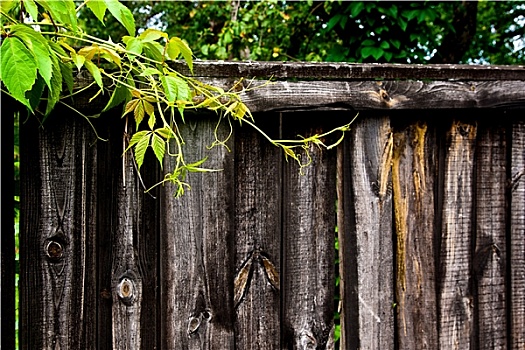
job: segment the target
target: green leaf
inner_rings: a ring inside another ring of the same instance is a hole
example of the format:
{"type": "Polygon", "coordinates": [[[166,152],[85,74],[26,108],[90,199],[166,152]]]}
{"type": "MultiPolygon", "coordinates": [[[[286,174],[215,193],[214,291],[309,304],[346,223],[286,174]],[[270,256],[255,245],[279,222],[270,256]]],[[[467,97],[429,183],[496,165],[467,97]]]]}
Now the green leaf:
{"type": "Polygon", "coordinates": [[[3,12],[8,13],[20,3],[20,0],[3,0],[1,1],[0,2],[0,8],[3,12]]]}
{"type": "Polygon", "coordinates": [[[140,76],[146,76],[157,75],[161,75],[162,73],[157,69],[149,67],[148,67],[142,71],[141,72],[139,75],[140,76]]]}
{"type": "Polygon", "coordinates": [[[114,107],[115,107],[128,100],[131,99],[131,94],[128,89],[128,88],[122,85],[117,85],[112,94],[108,103],[101,112],[104,112],[114,107]]]}
{"type": "Polygon", "coordinates": [[[166,142],[161,137],[156,134],[153,134],[151,145],[152,148],[160,164],[162,170],[164,156],[166,147],[166,142]]]}
{"type": "Polygon", "coordinates": [[[104,17],[107,7],[107,6],[103,0],[88,0],[86,4],[86,5],[100,21],[104,24],[104,17]]]}
{"type": "Polygon", "coordinates": [[[136,106],[134,110],[134,117],[136,122],[136,126],[138,130],[139,125],[142,121],[144,118],[145,114],[145,110],[144,106],[143,101],[139,101],[136,106]]]}
{"type": "Polygon", "coordinates": [[[37,77],[37,65],[33,56],[29,50],[20,39],[13,37],[8,37],[3,40],[0,52],[0,77],[10,94],[17,100],[33,111],[29,101],[24,94],[31,89],[37,77]]]}
{"type": "Polygon", "coordinates": [[[359,2],[355,2],[351,3],[351,16],[356,19],[364,8],[364,2],[360,1],[359,2]]]}
{"type": "Polygon", "coordinates": [[[67,25],[70,25],[75,32],[78,27],[77,23],[76,10],[73,0],[63,0],[59,1],[49,0],[37,0],[37,3],[41,5],[51,16],[54,20],[56,22],[67,25]]]}
{"type": "Polygon", "coordinates": [[[384,51],[380,48],[374,47],[364,47],[361,52],[361,54],[364,60],[370,56],[373,56],[376,60],[380,58],[383,55],[384,51]]]}
{"type": "Polygon", "coordinates": [[[168,34],[162,31],[156,29],[148,28],[142,33],[138,36],[138,39],[143,42],[148,42],[155,41],[162,37],[168,39],[168,34]]]}
{"type": "Polygon", "coordinates": [[[168,101],[173,103],[177,100],[188,100],[190,95],[189,88],[186,82],[182,79],[174,76],[169,75],[167,76],[161,76],[161,82],[163,86],[166,97],[168,101]]]}
{"type": "MultiPolygon", "coordinates": [[[[126,50],[134,53],[138,55],[141,55],[143,50],[143,42],[138,39],[134,37],[126,36],[122,38],[125,44],[126,42],[126,50]]],[[[133,55],[128,54],[129,57],[133,59],[133,55]]]]}
{"type": "Polygon", "coordinates": [[[23,3],[26,10],[35,22],[38,20],[38,8],[34,0],[24,0],[23,3]]]}
{"type": "Polygon", "coordinates": [[[135,147],[135,160],[137,164],[139,171],[143,162],[146,151],[149,145],[152,134],[151,132],[140,139],[137,143],[135,147]]]}
{"type": "Polygon", "coordinates": [[[48,86],[51,87],[52,66],[51,55],[48,42],[41,34],[30,27],[23,25],[14,25],[12,28],[11,35],[16,37],[23,41],[23,42],[32,54],[34,56],[37,67],[40,74],[48,86]]]}
{"type": "Polygon", "coordinates": [[[79,73],[84,64],[85,60],[85,56],[76,54],[76,53],[71,52],[70,55],[79,73]]]}
{"type": "Polygon", "coordinates": [[[188,45],[178,37],[172,37],[168,44],[167,50],[168,56],[172,59],[176,59],[179,51],[187,63],[191,73],[193,74],[193,63],[192,52],[188,45]],[[171,56],[174,55],[175,57],[171,56]]]}
{"type": "Polygon", "coordinates": [[[163,52],[164,49],[162,45],[161,45],[157,42],[145,42],[147,43],[143,43],[144,50],[147,56],[148,57],[152,59],[160,62],[164,61],[163,52]]]}
{"type": "Polygon", "coordinates": [[[382,49],[386,49],[390,48],[390,43],[389,45],[388,41],[382,41],[380,45],[380,46],[382,49]]]}
{"type": "Polygon", "coordinates": [[[62,73],[60,67],[60,60],[54,55],[52,55],[53,69],[53,74],[51,80],[51,84],[49,90],[48,99],[46,109],[45,116],[48,116],[53,109],[55,105],[58,101],[60,97],[62,90],[62,73]]]}
{"type": "Polygon", "coordinates": [[[399,40],[395,39],[391,39],[390,42],[396,49],[399,49],[401,45],[401,42],[399,40]]]}
{"type": "Polygon", "coordinates": [[[131,11],[124,5],[117,0],[104,0],[107,6],[107,8],[111,13],[126,29],[131,36],[135,36],[135,23],[133,15],[131,11]]]}
{"type": "Polygon", "coordinates": [[[28,92],[26,92],[26,96],[28,96],[32,109],[35,110],[38,106],[40,104],[43,91],[46,84],[42,77],[38,75],[37,79],[31,90],[28,92]]]}
{"type": "Polygon", "coordinates": [[[149,118],[148,121],[148,125],[152,131],[154,127],[156,122],[155,114],[153,113],[151,113],[149,118]]]}
{"type": "Polygon", "coordinates": [[[131,147],[137,143],[144,137],[151,132],[149,131],[143,130],[145,131],[136,132],[132,137],[126,150],[127,151],[131,147]]]}
{"type": "Polygon", "coordinates": [[[86,60],[84,64],[85,68],[86,67],[93,77],[95,81],[99,87],[103,88],[103,84],[102,77],[100,71],[100,70],[95,64],[88,60],[86,60]]]}
{"type": "Polygon", "coordinates": [[[58,56],[68,57],[67,55],[62,47],[58,44],[52,41],[49,41],[49,44],[53,53],[57,56],[62,77],[62,79],[66,84],[69,91],[72,92],[73,86],[74,85],[73,76],[72,64],[69,62],[63,62],[58,56]]]}
{"type": "Polygon", "coordinates": [[[363,47],[364,46],[373,46],[377,43],[374,40],[368,39],[362,42],[363,47]]]}

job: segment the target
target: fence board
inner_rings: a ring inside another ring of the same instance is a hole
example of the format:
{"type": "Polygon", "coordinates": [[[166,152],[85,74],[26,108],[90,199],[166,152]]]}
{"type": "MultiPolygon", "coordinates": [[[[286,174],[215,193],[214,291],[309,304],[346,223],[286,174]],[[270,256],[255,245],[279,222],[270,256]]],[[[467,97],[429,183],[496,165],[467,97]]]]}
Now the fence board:
{"type": "Polygon", "coordinates": [[[510,249],[511,283],[511,303],[510,348],[513,350],[523,349],[525,346],[525,217],[523,213],[525,213],[525,122],[522,120],[518,120],[513,123],[512,132],[511,159],[511,197],[510,220],[510,249]]]}
{"type": "Polygon", "coordinates": [[[397,242],[396,253],[396,299],[398,344],[400,349],[436,349],[438,344],[437,327],[437,314],[435,272],[435,232],[434,228],[435,212],[434,206],[437,159],[437,142],[435,129],[424,121],[418,121],[397,129],[394,135],[392,174],[395,222],[397,242]]]}
{"type": "Polygon", "coordinates": [[[478,130],[478,142],[476,152],[476,216],[475,249],[473,261],[473,270],[477,288],[476,293],[477,317],[478,349],[507,349],[506,290],[505,286],[506,262],[506,181],[507,177],[506,138],[504,126],[485,123],[478,130]]]}
{"type": "MultiPolygon", "coordinates": [[[[279,281],[281,260],[281,187],[282,176],[281,151],[276,147],[268,147],[268,141],[250,127],[236,128],[235,159],[235,177],[234,181],[235,195],[235,262],[236,274],[234,282],[234,302],[236,310],[235,327],[235,344],[237,349],[263,349],[274,350],[280,348],[280,285],[279,281]]],[[[279,124],[278,115],[255,115],[258,126],[274,137],[278,138],[279,124]]]]}
{"type": "MultiPolygon", "coordinates": [[[[233,296],[234,265],[233,234],[234,223],[233,218],[233,158],[224,147],[217,147],[209,151],[205,148],[215,141],[213,134],[217,119],[202,116],[192,118],[184,125],[180,125],[180,130],[184,138],[190,140],[196,146],[186,149],[186,163],[191,163],[208,156],[208,160],[203,166],[223,171],[207,173],[190,173],[186,181],[191,184],[191,190],[187,190],[182,198],[174,198],[175,188],[168,184],[162,192],[161,225],[161,272],[162,280],[161,301],[163,330],[162,339],[162,348],[171,349],[179,348],[188,349],[234,349],[234,334],[233,323],[234,319],[233,296]]],[[[221,124],[217,131],[220,138],[225,138],[230,131],[227,122],[221,124]]],[[[166,163],[165,170],[174,165],[166,163]]],[[[167,162],[175,161],[170,158],[167,162]]]]}
{"type": "Polygon", "coordinates": [[[36,120],[21,127],[21,197],[26,199],[21,204],[21,225],[20,246],[21,268],[20,291],[20,316],[21,320],[20,345],[21,349],[94,349],[96,345],[96,244],[95,225],[96,147],[88,147],[95,137],[80,118],[72,117],[58,119],[50,118],[45,129],[38,128],[36,120]]]}
{"type": "Polygon", "coordinates": [[[473,299],[471,287],[470,273],[472,264],[471,248],[473,228],[473,192],[474,180],[473,175],[475,141],[477,125],[458,121],[454,121],[447,132],[448,146],[444,168],[444,181],[443,208],[440,259],[441,280],[439,294],[439,343],[441,348],[448,349],[470,349],[473,333],[473,299]]]}
{"type": "MultiPolygon", "coordinates": [[[[333,323],[335,279],[334,263],[335,255],[335,201],[336,153],[323,151],[313,144],[309,149],[313,164],[303,170],[302,176],[297,165],[291,158],[284,166],[283,201],[284,218],[283,227],[283,290],[282,349],[325,349],[331,342],[333,323]]],[[[298,134],[307,135],[322,132],[315,125],[319,120],[306,123],[307,114],[283,115],[284,138],[290,138],[298,134]]],[[[302,159],[307,160],[305,153],[301,152],[302,159]]]]}
{"type": "Polygon", "coordinates": [[[346,202],[348,215],[345,214],[345,222],[348,230],[349,246],[344,254],[350,266],[357,266],[355,271],[349,271],[348,275],[356,278],[346,281],[344,293],[347,297],[347,305],[343,305],[346,317],[344,338],[349,342],[340,346],[346,349],[392,349],[394,345],[394,323],[393,304],[394,300],[391,187],[392,134],[389,117],[370,117],[362,113],[350,132],[348,145],[349,159],[349,198],[346,202]]]}

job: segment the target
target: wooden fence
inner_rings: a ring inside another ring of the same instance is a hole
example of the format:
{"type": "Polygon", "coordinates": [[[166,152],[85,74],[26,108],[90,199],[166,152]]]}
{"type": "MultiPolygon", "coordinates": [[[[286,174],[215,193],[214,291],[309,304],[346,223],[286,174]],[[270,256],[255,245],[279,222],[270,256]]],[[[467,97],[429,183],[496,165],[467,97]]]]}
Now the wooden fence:
{"type": "MultiPolygon", "coordinates": [[[[57,110],[42,129],[30,120],[21,129],[20,343],[22,349],[271,349],[499,349],[525,349],[525,67],[432,66],[195,62],[196,74],[211,82],[231,86],[235,78],[272,78],[276,83],[242,93],[259,126],[273,137],[288,138],[324,131],[348,122],[360,113],[341,145],[327,152],[311,146],[312,163],[301,176],[298,167],[248,126],[235,127],[227,147],[205,148],[213,142],[217,116],[204,112],[189,116],[181,132],[194,146],[186,157],[189,162],[208,156],[207,166],[223,171],[187,176],[192,188],[177,200],[172,185],[156,188],[151,195],[145,194],[130,155],[122,155],[122,122],[117,115],[99,119],[97,129],[109,142],[97,142],[88,123],[65,109],[57,110]],[[341,324],[340,342],[334,343],[336,324],[341,324]],[[341,319],[333,321],[337,310],[341,319]]],[[[147,187],[163,177],[151,153],[142,178],[147,187]]],[[[230,129],[223,123],[217,133],[224,135],[230,129]]]]}

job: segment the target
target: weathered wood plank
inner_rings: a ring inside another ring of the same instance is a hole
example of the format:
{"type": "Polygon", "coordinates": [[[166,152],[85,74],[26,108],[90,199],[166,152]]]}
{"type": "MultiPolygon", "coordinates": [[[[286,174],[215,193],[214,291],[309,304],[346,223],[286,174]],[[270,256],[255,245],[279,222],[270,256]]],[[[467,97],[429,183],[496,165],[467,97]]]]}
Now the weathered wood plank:
{"type": "MultiPolygon", "coordinates": [[[[166,185],[161,192],[161,276],[162,342],[161,347],[168,349],[234,349],[234,301],[233,284],[235,272],[234,257],[234,216],[233,190],[234,168],[233,155],[224,147],[216,147],[211,150],[206,150],[215,140],[213,133],[218,116],[201,115],[192,118],[187,116],[186,124],[180,125],[180,130],[185,139],[192,142],[192,147],[186,148],[185,161],[189,164],[208,156],[208,160],[201,166],[223,171],[207,173],[190,173],[186,180],[192,187],[180,198],[174,198],[175,188],[171,185],[166,185]]],[[[218,138],[225,139],[230,131],[226,121],[217,130],[218,138]]],[[[174,159],[168,159],[164,170],[172,169],[174,159]]],[[[232,149],[233,138],[227,143],[232,149]]]]}
{"type": "MultiPolygon", "coordinates": [[[[235,158],[235,176],[234,180],[235,198],[235,262],[236,274],[234,288],[234,301],[236,309],[235,328],[235,346],[239,349],[263,349],[274,350],[280,348],[280,278],[281,231],[282,151],[276,147],[272,147],[261,135],[250,127],[246,125],[236,129],[235,158]]],[[[256,124],[277,140],[279,133],[279,115],[255,115],[256,124]]]]}
{"type": "Polygon", "coordinates": [[[94,139],[93,133],[81,118],[73,116],[66,118],[58,110],[47,122],[45,128],[39,128],[35,119],[21,127],[21,229],[20,244],[21,268],[20,291],[20,349],[95,349],[97,344],[96,323],[96,201],[96,160],[97,148],[90,146],[94,139]]]}
{"type": "MultiPolygon", "coordinates": [[[[254,82],[251,89],[241,94],[242,99],[253,112],[266,111],[334,110],[347,110],[352,108],[358,110],[372,109],[377,110],[434,109],[481,108],[525,108],[525,81],[502,81],[482,82],[468,81],[464,82],[420,81],[301,81],[297,82],[277,81],[258,88],[264,83],[254,82]]],[[[224,84],[224,81],[211,81],[216,84],[224,84]]]]}
{"type": "Polygon", "coordinates": [[[510,349],[514,350],[523,349],[525,346],[525,214],[525,120],[518,120],[514,122],[512,127],[511,164],[511,185],[510,189],[511,193],[510,198],[511,202],[510,213],[510,245],[511,291],[510,296],[511,300],[510,337],[510,349]]]}
{"type": "Polygon", "coordinates": [[[439,310],[439,344],[442,349],[469,349],[473,339],[473,311],[474,303],[473,299],[470,273],[472,265],[471,247],[473,232],[473,226],[474,152],[477,128],[476,124],[458,121],[454,121],[447,132],[447,149],[444,167],[444,183],[440,261],[440,282],[438,298],[439,310]]]}
{"type": "Polygon", "coordinates": [[[347,142],[349,168],[345,169],[350,176],[345,178],[349,188],[348,196],[345,200],[345,225],[348,230],[348,246],[343,248],[345,257],[354,270],[350,270],[345,285],[345,300],[343,306],[346,317],[344,324],[346,344],[340,344],[344,349],[392,349],[394,345],[394,314],[393,310],[394,294],[392,226],[391,165],[393,141],[389,117],[371,116],[363,112],[354,123],[347,142]]]}
{"type": "MultiPolygon", "coordinates": [[[[443,64],[442,65],[430,64],[372,64],[338,63],[292,62],[245,62],[223,61],[201,61],[197,60],[192,63],[195,76],[216,77],[225,77],[266,78],[273,77],[277,79],[284,79],[289,78],[326,80],[330,79],[347,80],[374,80],[378,78],[386,80],[413,79],[456,80],[525,80],[525,66],[502,66],[443,64]]],[[[175,68],[184,74],[191,75],[185,63],[179,62],[174,64],[175,68]]]]}
{"type": "Polygon", "coordinates": [[[395,223],[397,240],[396,257],[396,266],[397,336],[400,349],[436,349],[438,345],[435,264],[435,250],[436,246],[434,224],[436,214],[434,204],[435,197],[434,187],[437,176],[437,142],[435,129],[425,121],[418,121],[405,126],[397,127],[394,136],[392,167],[392,175],[395,223]]]}
{"type": "MultiPolygon", "coordinates": [[[[283,198],[284,221],[283,226],[283,287],[282,344],[281,349],[325,349],[331,341],[333,325],[334,307],[335,273],[334,269],[335,249],[334,245],[336,218],[335,206],[336,198],[335,188],[336,172],[336,152],[323,150],[312,144],[308,149],[313,162],[300,173],[298,165],[290,158],[284,167],[283,198]]],[[[283,138],[295,137],[298,133],[304,135],[320,133],[319,120],[311,119],[302,112],[293,115],[283,116],[283,138]]],[[[307,159],[304,151],[299,151],[303,160],[307,159]]],[[[314,115],[317,119],[320,115],[314,115]]]]}
{"type": "Polygon", "coordinates": [[[506,301],[506,202],[507,156],[505,128],[497,123],[494,118],[481,124],[478,130],[478,139],[476,153],[476,226],[475,251],[473,259],[473,270],[476,283],[476,309],[477,313],[475,321],[477,325],[478,340],[477,349],[507,349],[507,324],[506,301]]]}

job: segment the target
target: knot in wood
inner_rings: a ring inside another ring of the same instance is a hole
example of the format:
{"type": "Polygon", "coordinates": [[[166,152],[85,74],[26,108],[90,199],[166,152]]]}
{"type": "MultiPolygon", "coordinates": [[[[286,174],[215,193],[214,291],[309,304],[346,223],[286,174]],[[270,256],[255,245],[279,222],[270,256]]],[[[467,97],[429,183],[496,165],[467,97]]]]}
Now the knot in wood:
{"type": "Polygon", "coordinates": [[[48,241],[45,247],[45,251],[46,255],[51,262],[58,262],[63,259],[64,254],[64,250],[63,246],[60,242],[53,240],[49,240],[51,241],[48,241]]]}
{"type": "Polygon", "coordinates": [[[300,349],[303,350],[316,349],[317,347],[317,342],[314,336],[311,332],[307,330],[303,330],[300,335],[299,344],[300,342],[300,349]]]}
{"type": "Polygon", "coordinates": [[[387,102],[391,100],[391,99],[386,90],[382,89],[380,89],[379,93],[382,100],[386,101],[387,102]]]}
{"type": "Polygon", "coordinates": [[[136,298],[136,290],[135,283],[130,279],[126,277],[124,277],[119,283],[117,287],[117,294],[119,298],[124,304],[129,306],[133,304],[133,303],[136,298]]]}

